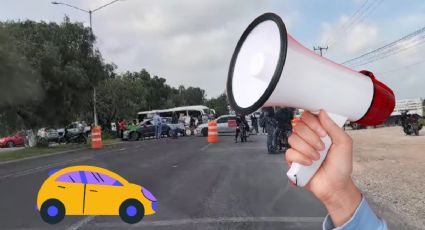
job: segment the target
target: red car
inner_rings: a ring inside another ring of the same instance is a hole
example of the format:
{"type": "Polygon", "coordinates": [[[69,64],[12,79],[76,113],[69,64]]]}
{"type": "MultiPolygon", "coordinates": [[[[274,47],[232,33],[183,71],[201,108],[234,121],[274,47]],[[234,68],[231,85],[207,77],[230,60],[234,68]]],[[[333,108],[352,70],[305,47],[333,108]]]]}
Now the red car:
{"type": "Polygon", "coordinates": [[[25,136],[23,133],[19,132],[18,132],[14,134],[14,135],[2,138],[0,138],[0,147],[8,147],[23,146],[25,143],[25,136]]]}

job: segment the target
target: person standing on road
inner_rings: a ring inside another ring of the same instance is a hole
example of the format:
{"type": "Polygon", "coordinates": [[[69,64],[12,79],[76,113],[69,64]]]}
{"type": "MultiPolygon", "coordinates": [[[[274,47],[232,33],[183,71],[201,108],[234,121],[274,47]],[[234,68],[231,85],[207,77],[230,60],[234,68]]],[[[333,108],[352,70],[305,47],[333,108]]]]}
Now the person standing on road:
{"type": "Polygon", "coordinates": [[[153,121],[155,128],[155,135],[156,139],[160,139],[162,136],[162,119],[159,114],[158,112],[154,115],[153,120],[153,121]]]}
{"type": "Polygon", "coordinates": [[[273,146],[275,145],[273,135],[277,125],[277,123],[274,117],[274,108],[272,107],[268,107],[270,108],[264,108],[266,109],[264,113],[263,124],[267,133],[267,149],[270,154],[274,153],[274,148],[273,146]]]}
{"type": "Polygon", "coordinates": [[[245,132],[248,128],[249,130],[249,126],[245,118],[245,115],[239,114],[236,117],[236,123],[237,127],[236,128],[235,139],[235,143],[237,143],[237,140],[240,133],[241,133],[241,142],[243,142],[245,137],[244,135],[243,137],[243,129],[245,129],[245,132]]]}
{"type": "Polygon", "coordinates": [[[189,126],[191,134],[192,135],[194,135],[194,131],[196,127],[195,122],[196,122],[194,116],[192,115],[191,114],[189,122],[189,126]]]}
{"type": "Polygon", "coordinates": [[[312,164],[314,160],[318,160],[320,156],[319,151],[325,148],[324,144],[320,138],[329,135],[332,141],[332,145],[325,160],[305,188],[311,192],[316,198],[320,200],[328,211],[329,215],[325,217],[323,224],[323,229],[326,230],[336,229],[341,230],[389,230],[385,221],[376,216],[359,189],[352,180],[353,156],[353,143],[351,137],[347,134],[336,124],[331,120],[326,112],[322,110],[317,117],[309,112],[303,112],[301,119],[294,128],[294,132],[289,138],[289,142],[291,147],[286,154],[286,160],[289,166],[294,162],[308,166],[312,164]]]}
{"type": "Polygon", "coordinates": [[[123,138],[123,134],[124,132],[127,128],[127,127],[125,119],[121,118],[119,122],[119,132],[120,138],[123,138]]]}
{"type": "Polygon", "coordinates": [[[289,149],[289,145],[287,141],[288,138],[291,133],[292,129],[292,120],[294,116],[294,109],[292,108],[287,107],[285,108],[278,108],[275,115],[275,118],[277,122],[277,128],[274,134],[277,142],[279,143],[279,150],[283,149],[284,153],[288,147],[289,149]]]}
{"type": "Polygon", "coordinates": [[[251,119],[251,123],[254,131],[255,130],[256,132],[256,136],[258,133],[258,120],[256,116],[254,115],[256,114],[252,114],[250,118],[251,119]]]}
{"type": "Polygon", "coordinates": [[[178,116],[176,112],[173,112],[171,122],[171,124],[175,124],[176,126],[173,126],[173,138],[176,139],[178,138],[177,128],[177,125],[179,121],[178,116]]]}
{"type": "Polygon", "coordinates": [[[259,125],[262,129],[262,132],[264,135],[265,131],[265,112],[264,110],[260,113],[259,120],[259,125]]]}

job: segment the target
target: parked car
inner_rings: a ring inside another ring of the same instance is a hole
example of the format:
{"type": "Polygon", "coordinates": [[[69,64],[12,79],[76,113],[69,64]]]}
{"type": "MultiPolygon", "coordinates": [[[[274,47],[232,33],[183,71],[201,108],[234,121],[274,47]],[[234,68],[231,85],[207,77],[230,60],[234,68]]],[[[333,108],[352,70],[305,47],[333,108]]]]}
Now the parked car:
{"type": "Polygon", "coordinates": [[[53,142],[60,143],[65,142],[64,135],[64,130],[62,129],[55,129],[46,127],[44,128],[40,128],[37,133],[37,143],[44,142],[48,143],[53,142]]]}
{"type": "MultiPolygon", "coordinates": [[[[155,127],[152,119],[149,119],[139,124],[138,128],[135,130],[128,130],[124,131],[122,140],[127,140],[134,141],[140,139],[140,138],[153,137],[155,136],[155,127]]],[[[172,131],[169,125],[170,124],[162,123],[162,133],[163,137],[165,135],[169,137],[172,135],[172,131]]]]}
{"type": "MultiPolygon", "coordinates": [[[[183,136],[186,136],[186,132],[185,123],[180,121],[176,124],[172,124],[171,122],[172,118],[169,118],[167,117],[162,119],[164,123],[168,125],[171,131],[174,130],[178,131],[177,132],[177,134],[179,134],[183,136]]],[[[173,135],[172,134],[172,133],[168,135],[169,136],[173,135]]]]}
{"type": "Polygon", "coordinates": [[[15,134],[6,137],[0,138],[0,147],[12,147],[21,146],[25,145],[25,133],[23,132],[16,132],[15,134]]]}
{"type": "Polygon", "coordinates": [[[91,127],[84,121],[75,121],[77,122],[73,122],[66,127],[66,131],[70,133],[78,133],[83,132],[88,137],[91,131],[91,127]]]}
{"type": "MultiPolygon", "coordinates": [[[[217,125],[217,129],[219,134],[228,133],[235,133],[236,131],[236,127],[229,127],[228,123],[229,119],[236,119],[236,115],[222,115],[216,119],[217,125]]],[[[203,136],[207,136],[208,134],[208,124],[200,124],[196,129],[197,133],[203,135],[203,136]]]]}

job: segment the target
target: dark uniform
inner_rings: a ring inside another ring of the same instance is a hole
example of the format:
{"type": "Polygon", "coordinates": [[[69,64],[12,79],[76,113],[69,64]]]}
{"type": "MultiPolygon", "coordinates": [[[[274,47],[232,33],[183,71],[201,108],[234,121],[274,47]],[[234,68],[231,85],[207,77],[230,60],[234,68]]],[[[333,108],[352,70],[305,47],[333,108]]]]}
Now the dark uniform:
{"type": "MultiPolygon", "coordinates": [[[[235,143],[236,143],[240,132],[242,131],[242,128],[244,128],[249,131],[249,127],[244,115],[238,115],[236,118],[236,125],[237,123],[235,138],[235,143]]],[[[241,142],[245,141],[244,140],[242,135],[241,138],[241,142]]]]}

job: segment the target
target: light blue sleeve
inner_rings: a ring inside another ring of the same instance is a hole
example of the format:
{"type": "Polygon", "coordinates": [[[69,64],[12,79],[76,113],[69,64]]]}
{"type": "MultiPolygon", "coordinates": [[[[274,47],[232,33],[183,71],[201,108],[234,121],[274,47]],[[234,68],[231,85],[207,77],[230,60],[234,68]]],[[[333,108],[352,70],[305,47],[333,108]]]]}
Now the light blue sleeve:
{"type": "Polygon", "coordinates": [[[343,225],[339,227],[335,227],[329,215],[325,219],[323,223],[323,230],[356,230],[360,229],[375,230],[389,230],[384,220],[377,217],[373,211],[369,206],[365,198],[363,197],[359,205],[351,219],[343,225]]]}

